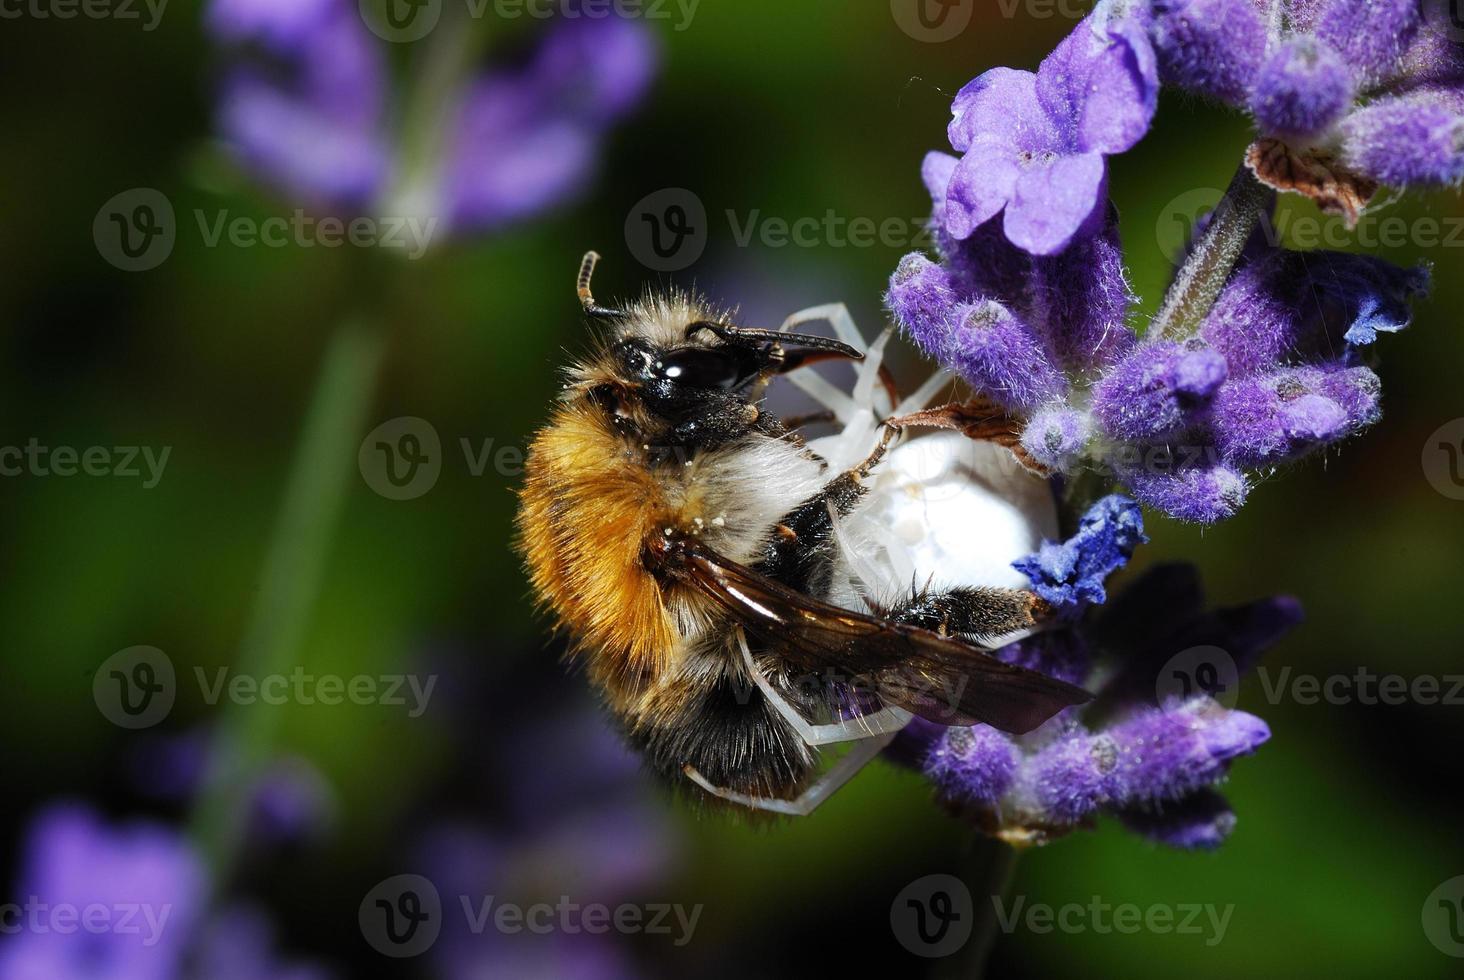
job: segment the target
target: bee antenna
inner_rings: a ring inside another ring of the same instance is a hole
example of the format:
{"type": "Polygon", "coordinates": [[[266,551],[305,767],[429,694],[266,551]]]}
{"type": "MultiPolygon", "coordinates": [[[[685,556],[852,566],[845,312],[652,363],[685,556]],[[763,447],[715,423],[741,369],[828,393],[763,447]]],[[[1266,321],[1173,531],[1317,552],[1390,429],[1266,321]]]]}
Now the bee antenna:
{"type": "Polygon", "coordinates": [[[624,318],[628,315],[624,311],[602,307],[596,304],[591,291],[591,282],[594,270],[600,259],[600,254],[592,250],[586,253],[582,259],[577,279],[577,295],[585,314],[593,319],[605,319],[624,318]]]}

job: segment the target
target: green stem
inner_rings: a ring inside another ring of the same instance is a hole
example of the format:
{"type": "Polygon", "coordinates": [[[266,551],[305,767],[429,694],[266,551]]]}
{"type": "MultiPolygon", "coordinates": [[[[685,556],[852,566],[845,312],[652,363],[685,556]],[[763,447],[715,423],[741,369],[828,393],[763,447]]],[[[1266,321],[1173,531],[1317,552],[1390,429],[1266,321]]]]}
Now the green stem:
{"type": "Polygon", "coordinates": [[[998,937],[999,926],[996,903],[1008,895],[1015,877],[1018,851],[1004,842],[978,833],[965,862],[966,872],[962,877],[968,884],[972,895],[974,920],[972,934],[960,951],[940,965],[936,975],[946,980],[978,980],[985,975],[987,962],[998,937]]]}
{"type": "Polygon", "coordinates": [[[1270,206],[1271,193],[1243,163],[1238,169],[1204,233],[1192,248],[1165,298],[1162,308],[1146,335],[1147,340],[1183,340],[1194,334],[1220,294],[1253,231],[1270,206]]]}
{"type": "MultiPolygon", "coordinates": [[[[260,582],[234,672],[254,678],[291,672],[320,585],[324,565],[355,462],[356,447],[369,406],[382,351],[379,333],[359,323],[346,323],[333,336],[305,420],[280,511],[268,545],[260,582]]],[[[193,815],[192,830],[214,872],[215,882],[226,881],[240,850],[252,791],[260,771],[268,761],[279,712],[270,706],[233,704],[225,702],[211,748],[209,766],[193,815]]]]}

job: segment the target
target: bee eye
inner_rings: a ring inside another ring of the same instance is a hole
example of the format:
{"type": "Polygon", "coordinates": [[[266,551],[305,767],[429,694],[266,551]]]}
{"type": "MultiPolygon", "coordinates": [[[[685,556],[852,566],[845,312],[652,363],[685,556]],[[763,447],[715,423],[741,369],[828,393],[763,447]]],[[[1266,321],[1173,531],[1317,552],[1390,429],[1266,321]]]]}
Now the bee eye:
{"type": "Polygon", "coordinates": [[[742,359],[726,351],[707,348],[685,348],[667,353],[657,364],[657,373],[663,378],[690,387],[702,389],[733,389],[748,376],[742,359]]]}

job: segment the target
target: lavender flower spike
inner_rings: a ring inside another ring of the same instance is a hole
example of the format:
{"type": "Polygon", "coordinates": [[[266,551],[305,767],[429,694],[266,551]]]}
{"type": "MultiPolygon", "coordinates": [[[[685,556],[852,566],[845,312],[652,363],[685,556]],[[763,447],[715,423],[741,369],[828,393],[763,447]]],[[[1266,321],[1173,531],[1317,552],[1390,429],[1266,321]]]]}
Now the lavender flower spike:
{"type": "Polygon", "coordinates": [[[948,134],[952,147],[964,155],[952,174],[938,222],[954,239],[966,239],[980,226],[1004,211],[1003,226],[1007,239],[1030,254],[1052,255],[1063,251],[1075,238],[1101,228],[1106,198],[1106,156],[1127,151],[1147,132],[1157,103],[1158,80],[1152,48],[1138,21],[1116,14],[1108,1],[1077,26],[1034,73],[998,67],[969,82],[954,99],[948,134]]]}

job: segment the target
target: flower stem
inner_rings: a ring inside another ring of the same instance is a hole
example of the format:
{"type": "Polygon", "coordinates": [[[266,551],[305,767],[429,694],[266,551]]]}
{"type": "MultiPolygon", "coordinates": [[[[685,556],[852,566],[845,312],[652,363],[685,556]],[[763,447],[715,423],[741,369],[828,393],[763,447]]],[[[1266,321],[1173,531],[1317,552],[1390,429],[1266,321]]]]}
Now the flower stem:
{"type": "MultiPolygon", "coordinates": [[[[289,673],[317,594],[337,518],[350,483],[360,432],[370,401],[383,345],[379,332],[360,323],[347,322],[333,336],[309,407],[278,517],[268,543],[264,567],[234,672],[255,677],[289,673]]],[[[242,847],[251,796],[259,773],[269,756],[279,711],[263,706],[225,702],[212,743],[207,772],[193,813],[192,830],[212,868],[215,882],[226,881],[242,847]]]]}
{"type": "Polygon", "coordinates": [[[1203,234],[1194,245],[1170,288],[1159,313],[1146,334],[1146,340],[1184,340],[1195,333],[1220,294],[1253,231],[1270,206],[1272,193],[1255,176],[1245,164],[1241,164],[1203,234]]]}
{"type": "Polygon", "coordinates": [[[1000,923],[997,916],[998,902],[1006,899],[1015,878],[1018,851],[1007,843],[977,833],[966,861],[966,872],[962,877],[968,884],[975,907],[973,929],[970,937],[961,950],[935,972],[943,980],[975,980],[985,975],[988,960],[996,941],[1000,923]]]}

